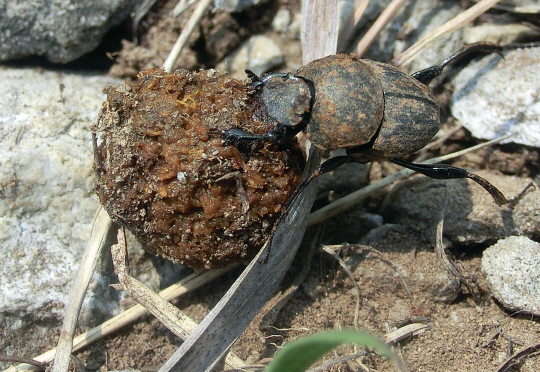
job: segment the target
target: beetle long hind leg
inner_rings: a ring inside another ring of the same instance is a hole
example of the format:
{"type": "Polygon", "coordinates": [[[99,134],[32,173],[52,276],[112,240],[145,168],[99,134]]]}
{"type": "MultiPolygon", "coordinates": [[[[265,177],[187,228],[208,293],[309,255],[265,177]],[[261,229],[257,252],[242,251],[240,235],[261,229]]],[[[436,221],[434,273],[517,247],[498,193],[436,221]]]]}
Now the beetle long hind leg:
{"type": "Polygon", "coordinates": [[[432,66],[414,73],[411,76],[427,86],[435,77],[440,75],[445,67],[450,63],[454,63],[472,55],[473,54],[481,53],[485,54],[496,53],[502,56],[503,46],[494,43],[486,42],[479,42],[465,46],[458,51],[447,58],[439,66],[432,66]]]}
{"type": "Polygon", "coordinates": [[[445,179],[468,178],[476,182],[489,192],[499,206],[505,205],[508,201],[501,191],[499,190],[487,180],[475,174],[469,172],[464,169],[444,164],[420,164],[412,163],[401,159],[392,159],[392,162],[415,171],[431,178],[438,179],[445,179]]]}

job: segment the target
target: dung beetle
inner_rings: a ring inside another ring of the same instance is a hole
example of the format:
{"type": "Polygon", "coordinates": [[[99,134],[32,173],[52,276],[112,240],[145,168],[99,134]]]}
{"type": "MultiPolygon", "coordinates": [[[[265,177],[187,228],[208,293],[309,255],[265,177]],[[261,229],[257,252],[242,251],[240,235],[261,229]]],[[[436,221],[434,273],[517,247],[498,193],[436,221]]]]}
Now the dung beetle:
{"type": "Polygon", "coordinates": [[[329,56],[311,62],[294,73],[274,73],[259,77],[250,71],[245,71],[252,82],[252,89],[258,94],[269,116],[276,121],[276,128],[265,134],[252,134],[236,128],[228,129],[223,135],[224,139],[236,145],[255,142],[270,142],[287,145],[300,130],[319,148],[327,150],[346,148],[346,155],[333,157],[324,162],[299,188],[304,188],[311,179],[349,162],[365,163],[376,160],[389,160],[397,164],[436,179],[470,178],[478,183],[492,195],[499,206],[508,202],[498,189],[486,180],[463,169],[444,164],[415,164],[401,158],[421,149],[433,138],[440,128],[440,109],[427,85],[449,64],[476,53],[497,53],[501,55],[504,47],[493,43],[477,43],[466,46],[446,59],[442,63],[408,75],[392,65],[360,58],[351,54],[341,54],[329,56]]]}

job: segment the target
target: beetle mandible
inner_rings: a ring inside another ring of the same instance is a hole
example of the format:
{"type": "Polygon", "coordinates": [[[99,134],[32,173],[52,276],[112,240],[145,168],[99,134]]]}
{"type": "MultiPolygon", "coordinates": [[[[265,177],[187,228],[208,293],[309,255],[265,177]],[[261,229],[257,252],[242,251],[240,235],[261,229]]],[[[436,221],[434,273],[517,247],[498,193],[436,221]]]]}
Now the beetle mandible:
{"type": "Polygon", "coordinates": [[[302,67],[295,73],[274,73],[259,77],[250,71],[245,70],[252,82],[252,87],[260,96],[269,116],[277,122],[276,128],[265,134],[253,134],[233,127],[224,133],[225,140],[237,144],[255,142],[270,142],[285,144],[301,131],[319,148],[329,150],[346,148],[346,155],[333,157],[324,162],[298,189],[304,188],[311,179],[349,162],[365,163],[377,160],[387,160],[436,179],[470,178],[478,183],[492,195],[498,205],[507,203],[506,198],[496,187],[481,177],[463,169],[444,164],[417,164],[406,161],[401,158],[423,148],[440,129],[439,107],[435,102],[433,95],[427,86],[433,79],[441,74],[445,66],[474,53],[497,53],[502,55],[503,46],[491,43],[477,43],[466,46],[446,59],[442,63],[408,75],[392,65],[360,58],[351,54],[338,54],[313,61],[302,67]]]}

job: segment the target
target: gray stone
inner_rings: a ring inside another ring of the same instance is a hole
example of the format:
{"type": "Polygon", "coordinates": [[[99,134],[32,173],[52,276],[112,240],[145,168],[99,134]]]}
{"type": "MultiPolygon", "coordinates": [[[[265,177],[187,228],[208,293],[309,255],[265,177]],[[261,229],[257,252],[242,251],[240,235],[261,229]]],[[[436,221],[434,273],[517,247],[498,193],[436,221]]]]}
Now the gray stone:
{"type": "Polygon", "coordinates": [[[34,1],[12,1],[2,2],[0,16],[0,61],[12,60],[35,55],[44,56],[52,62],[61,63],[67,63],[96,48],[105,34],[110,28],[119,24],[135,9],[142,0],[116,0],[112,1],[98,0],[77,1],[73,0],[38,0],[34,1]]]}
{"type": "MultiPolygon", "coordinates": [[[[0,120],[0,240],[3,260],[0,266],[0,313],[28,317],[37,321],[45,319],[61,319],[70,289],[89,237],[93,218],[99,204],[93,192],[93,152],[91,135],[87,127],[96,118],[104,98],[103,87],[112,84],[118,84],[118,80],[100,76],[82,76],[58,72],[0,68],[0,74],[3,85],[0,120]]],[[[97,292],[109,291],[102,277],[96,275],[92,288],[87,296],[83,323],[114,311],[115,304],[108,304],[106,294],[97,292]],[[96,302],[97,296],[104,299],[96,302]]]]}
{"type": "Polygon", "coordinates": [[[452,113],[475,137],[488,140],[499,138],[509,133],[513,136],[503,142],[512,142],[540,148],[540,48],[528,48],[511,51],[505,54],[504,59],[497,55],[491,55],[470,64],[458,74],[455,80],[456,91],[453,98],[452,113]]]}
{"type": "Polygon", "coordinates": [[[486,279],[492,294],[504,307],[513,312],[527,313],[540,316],[540,244],[522,236],[512,236],[499,241],[483,252],[482,263],[482,270],[486,276],[486,279]]]}
{"type": "Polygon", "coordinates": [[[485,178],[499,189],[509,200],[519,195],[516,205],[499,207],[488,192],[473,181],[464,179],[444,180],[436,180],[422,176],[418,176],[395,184],[385,200],[382,213],[386,221],[408,225],[425,232],[426,237],[434,241],[436,226],[440,218],[440,213],[444,210],[444,236],[454,243],[465,244],[479,243],[493,241],[512,235],[540,236],[540,192],[536,187],[525,188],[531,183],[530,179],[490,174],[480,170],[477,174],[485,178]],[[446,190],[449,196],[446,202],[446,190]]]}
{"type": "MultiPolygon", "coordinates": [[[[463,9],[458,3],[452,2],[444,2],[442,3],[426,0],[415,1],[409,17],[399,31],[403,34],[403,30],[409,30],[409,36],[403,39],[407,41],[396,40],[394,46],[396,54],[404,50],[434,30],[461,13],[463,9]]],[[[462,30],[458,30],[433,42],[425,49],[417,55],[411,64],[405,67],[410,72],[414,72],[438,64],[457,50],[462,47],[462,30]]]]}

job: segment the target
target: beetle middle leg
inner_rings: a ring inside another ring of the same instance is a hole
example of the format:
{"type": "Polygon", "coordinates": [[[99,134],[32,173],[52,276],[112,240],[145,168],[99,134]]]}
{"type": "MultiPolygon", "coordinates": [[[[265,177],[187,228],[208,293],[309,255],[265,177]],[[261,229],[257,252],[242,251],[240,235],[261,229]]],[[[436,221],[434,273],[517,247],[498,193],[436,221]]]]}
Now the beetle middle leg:
{"type": "Polygon", "coordinates": [[[444,164],[419,164],[413,163],[400,159],[391,159],[392,162],[415,171],[431,178],[438,179],[446,179],[469,178],[476,182],[489,192],[499,206],[506,204],[508,202],[504,195],[493,185],[483,178],[464,169],[444,164]]]}

